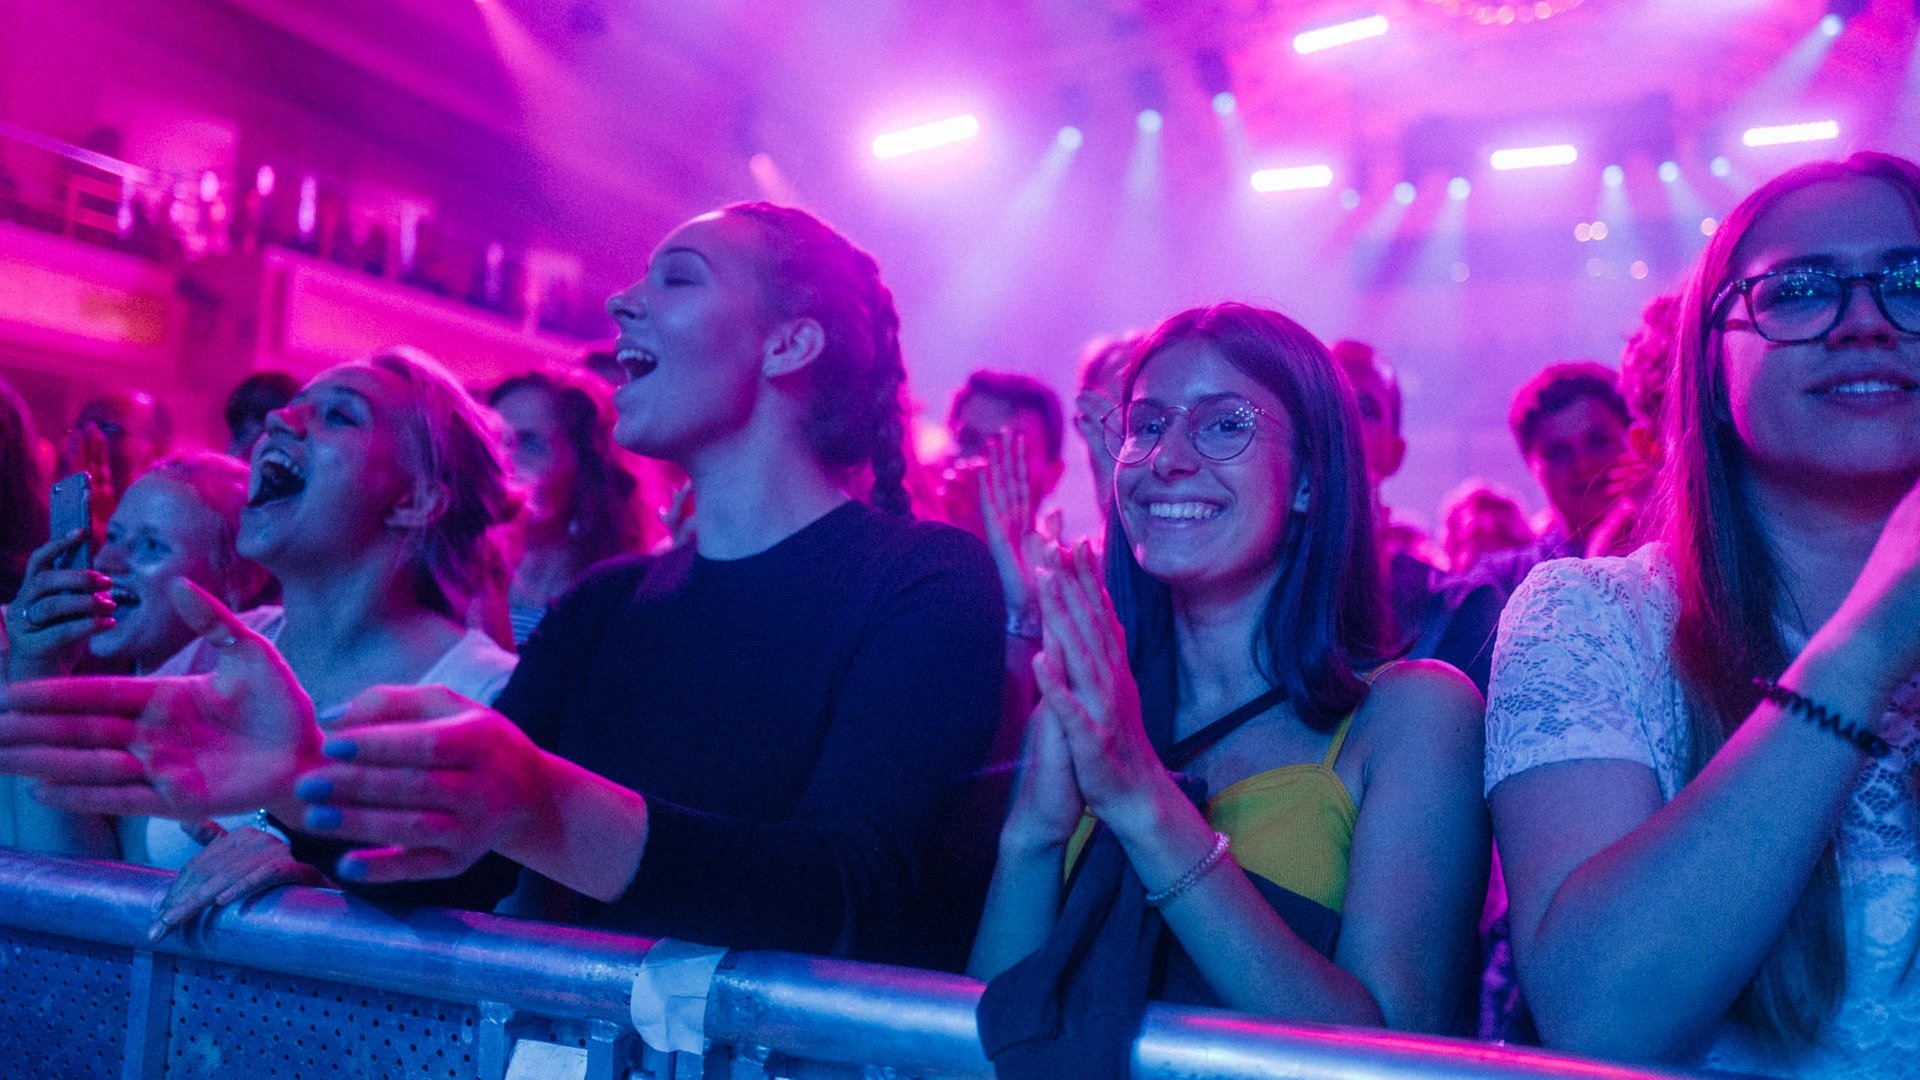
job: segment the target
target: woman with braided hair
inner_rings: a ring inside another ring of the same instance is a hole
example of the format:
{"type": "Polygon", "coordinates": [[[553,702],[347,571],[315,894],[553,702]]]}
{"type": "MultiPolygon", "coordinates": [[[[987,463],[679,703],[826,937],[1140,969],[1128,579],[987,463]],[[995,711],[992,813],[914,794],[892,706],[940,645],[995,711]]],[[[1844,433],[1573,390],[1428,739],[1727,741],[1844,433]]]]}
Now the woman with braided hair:
{"type": "MultiPolygon", "coordinates": [[[[10,693],[15,713],[0,716],[0,765],[52,774],[73,804],[128,785],[192,794],[194,804],[278,805],[291,793],[311,804],[299,818],[306,830],[361,843],[335,863],[335,877],[350,884],[448,876],[495,850],[585,897],[584,919],[599,926],[720,944],[898,960],[925,956],[922,882],[946,799],[982,756],[999,706],[1003,616],[997,575],[982,543],[948,526],[916,523],[904,511],[897,317],[873,259],[810,214],[765,204],[742,204],[692,219],[661,242],[641,280],[609,301],[625,383],[615,392],[617,443],[685,468],[699,506],[695,541],[671,552],[605,563],[558,603],[526,644],[516,676],[490,709],[439,689],[384,687],[361,694],[321,736],[297,687],[252,679],[241,707],[206,702],[199,724],[123,724],[128,743],[168,741],[166,775],[149,774],[134,754],[112,747],[7,756],[7,743],[45,746],[75,712],[107,713],[120,702],[56,703],[10,693]],[[218,748],[229,760],[267,728],[279,745],[304,747],[278,792],[200,767],[218,748]],[[872,506],[843,493],[850,473],[872,465],[872,506]]],[[[208,631],[229,643],[241,633],[224,623],[208,631]]]]}

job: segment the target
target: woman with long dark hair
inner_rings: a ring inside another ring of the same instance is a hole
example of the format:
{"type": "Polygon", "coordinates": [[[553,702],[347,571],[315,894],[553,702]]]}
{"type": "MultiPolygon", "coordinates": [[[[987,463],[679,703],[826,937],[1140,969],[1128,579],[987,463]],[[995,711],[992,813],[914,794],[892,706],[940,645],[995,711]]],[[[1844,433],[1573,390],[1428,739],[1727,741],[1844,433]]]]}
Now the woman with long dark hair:
{"type": "Polygon", "coordinates": [[[1696,1061],[1741,1072],[1849,1076],[1907,1073],[1920,1046],[1920,998],[1915,981],[1916,846],[1913,796],[1920,665],[1920,170],[1904,159],[1866,153],[1794,169],[1759,188],[1724,219],[1684,291],[1667,402],[1661,539],[1628,557],[1546,563],[1525,582],[1504,617],[1489,706],[1486,784],[1508,882],[1515,962],[1543,1039],[1551,1046],[1612,1057],[1696,1061]]]}
{"type": "MultiPolygon", "coordinates": [[[[1061,554],[1043,589],[1044,649],[1035,664],[1042,693],[974,955],[973,973],[1019,981],[1073,933],[1103,843],[1125,861],[1110,908],[1153,906],[1198,974],[1198,984],[1152,991],[1300,1020],[1446,1030],[1460,1026],[1476,959],[1474,927],[1486,874],[1487,829],[1478,791],[1480,698],[1463,676],[1436,661],[1385,663],[1378,642],[1383,613],[1366,478],[1351,405],[1325,347],[1284,315],[1225,303],[1176,314],[1147,336],[1127,371],[1121,405],[1106,421],[1116,467],[1104,589],[1086,545],[1061,554]],[[1099,823],[1083,850],[1082,809],[1099,823]]],[[[1112,965],[1098,947],[1073,963],[1112,965]]],[[[1124,995],[1126,977],[1098,992],[1124,995]]]]}
{"type": "Polygon", "coordinates": [[[500,415],[508,430],[507,448],[515,482],[522,489],[524,503],[512,529],[512,575],[506,598],[515,642],[523,645],[551,604],[565,594],[589,567],[612,556],[645,550],[638,481],[613,444],[611,434],[615,419],[611,403],[598,381],[535,370],[506,379],[488,394],[487,403],[500,415]]]}
{"type": "MultiPolygon", "coordinates": [[[[60,772],[70,802],[111,801],[116,783],[138,798],[287,806],[297,772],[306,828],[365,843],[334,864],[348,883],[386,882],[454,874],[494,850],[584,896],[584,917],[598,925],[711,942],[897,959],[924,954],[917,891],[947,797],[981,758],[998,707],[1003,617],[996,575],[983,545],[953,528],[915,523],[905,514],[899,385],[904,376],[893,305],[872,258],[808,213],[758,202],[731,206],[681,225],[656,248],[643,279],[609,301],[628,382],[616,392],[618,443],[685,468],[699,503],[697,540],[663,555],[614,561],[588,577],[541,622],[495,711],[441,690],[386,686],[356,698],[322,743],[304,696],[260,665],[224,693],[246,697],[228,725],[151,724],[150,738],[171,739],[170,769],[147,770],[125,749],[54,749],[66,715],[140,708],[67,684],[11,692],[12,713],[0,717],[0,768],[60,772]],[[850,500],[840,486],[850,471],[872,464],[872,506],[850,500]],[[218,754],[263,762],[246,777],[213,769],[218,754]]],[[[223,619],[209,634],[241,636],[223,619]]]]}

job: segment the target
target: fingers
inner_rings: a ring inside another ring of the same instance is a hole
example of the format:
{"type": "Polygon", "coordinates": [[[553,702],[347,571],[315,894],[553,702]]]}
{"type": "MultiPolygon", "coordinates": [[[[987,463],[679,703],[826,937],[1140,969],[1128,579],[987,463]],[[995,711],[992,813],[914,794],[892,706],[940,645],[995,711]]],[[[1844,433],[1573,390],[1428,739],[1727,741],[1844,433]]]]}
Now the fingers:
{"type": "Polygon", "coordinates": [[[228,831],[218,822],[212,819],[206,819],[196,822],[183,821],[178,822],[183,832],[196,843],[204,847],[227,835],[228,831]]]}
{"type": "Polygon", "coordinates": [[[477,834],[485,831],[487,823],[475,822],[476,829],[463,828],[463,823],[452,813],[428,809],[403,809],[334,804],[310,807],[301,823],[302,828],[318,834],[375,844],[387,844],[407,848],[454,847],[488,849],[491,837],[477,834]]]}
{"type": "MultiPolygon", "coordinates": [[[[76,622],[83,636],[92,632],[96,621],[104,620],[109,626],[117,606],[106,591],[85,592],[78,589],[47,589],[37,590],[37,597],[16,601],[9,611],[17,610],[22,629],[35,634],[59,628],[69,631],[76,622]]],[[[76,578],[91,572],[60,571],[55,573],[76,578]]]]}
{"type": "MultiPolygon", "coordinates": [[[[42,713],[23,708],[11,691],[8,696],[12,710],[0,714],[0,752],[20,750],[84,750],[99,749],[126,750],[135,738],[136,726],[133,720],[115,715],[42,713]]],[[[23,683],[11,690],[15,692],[35,687],[37,683],[23,683]]]]}
{"type": "Polygon", "coordinates": [[[83,575],[90,581],[82,591],[97,591],[110,587],[110,580],[104,575],[92,570],[54,570],[56,561],[79,546],[88,535],[88,529],[78,528],[46,542],[33,551],[25,567],[25,580],[31,586],[38,586],[42,592],[57,589],[76,589],[64,575],[83,575]]]}
{"type": "Polygon", "coordinates": [[[482,708],[479,704],[439,684],[413,686],[374,686],[354,697],[332,726],[336,732],[344,733],[347,728],[448,718],[482,708]]]}
{"type": "Polygon", "coordinates": [[[444,849],[424,848],[386,847],[349,852],[339,860],[335,873],[343,880],[374,884],[451,877],[463,872],[475,862],[478,856],[464,857],[444,849]]]}
{"type": "Polygon", "coordinates": [[[183,576],[176,579],[171,587],[171,598],[180,617],[191,629],[217,647],[228,647],[238,642],[246,641],[270,648],[265,639],[248,627],[240,617],[198,584],[183,576]]]}
{"type": "MultiPolygon", "coordinates": [[[[153,942],[206,908],[231,904],[263,891],[286,884],[319,884],[325,881],[318,872],[294,859],[285,844],[268,834],[249,828],[228,833],[222,830],[215,842],[189,860],[162,902],[154,923],[148,929],[148,939],[153,942]]],[[[218,829],[218,824],[203,822],[218,829]]]]}
{"type": "Polygon", "coordinates": [[[34,789],[33,797],[43,805],[53,809],[125,816],[167,817],[172,813],[169,803],[145,780],[116,784],[72,784],[57,782],[42,783],[34,789]]]}
{"type": "Polygon", "coordinates": [[[1026,453],[1025,436],[1016,432],[1011,434],[1011,444],[1008,451],[1011,461],[1012,497],[1017,519],[1023,531],[1031,530],[1033,517],[1033,502],[1026,453]]]}
{"type": "MultiPolygon", "coordinates": [[[[356,765],[331,765],[310,771],[295,782],[294,796],[315,805],[315,810],[337,810],[342,806],[457,811],[473,799],[472,784],[464,769],[448,769],[377,767],[356,765]]],[[[333,828],[330,817],[322,815],[316,828],[333,828]]]]}
{"type": "MultiPolygon", "coordinates": [[[[57,715],[126,718],[138,717],[166,681],[134,676],[90,676],[41,679],[9,685],[0,699],[0,708],[15,714],[38,714],[36,721],[57,715]]],[[[5,734],[10,718],[0,716],[0,745],[6,742],[5,734]]]]}

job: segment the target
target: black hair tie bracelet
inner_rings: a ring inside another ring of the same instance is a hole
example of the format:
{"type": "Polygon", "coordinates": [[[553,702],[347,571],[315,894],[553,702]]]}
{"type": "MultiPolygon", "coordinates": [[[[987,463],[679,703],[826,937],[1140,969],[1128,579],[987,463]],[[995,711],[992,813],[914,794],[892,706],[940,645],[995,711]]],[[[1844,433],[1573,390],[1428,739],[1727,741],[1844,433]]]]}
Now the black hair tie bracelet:
{"type": "Polygon", "coordinates": [[[1873,758],[1884,758],[1892,752],[1892,746],[1883,738],[1868,728],[1847,723],[1837,714],[1809,698],[1770,679],[1757,678],[1752,681],[1765,699],[1788,711],[1796,713],[1845,740],[1873,758]]]}

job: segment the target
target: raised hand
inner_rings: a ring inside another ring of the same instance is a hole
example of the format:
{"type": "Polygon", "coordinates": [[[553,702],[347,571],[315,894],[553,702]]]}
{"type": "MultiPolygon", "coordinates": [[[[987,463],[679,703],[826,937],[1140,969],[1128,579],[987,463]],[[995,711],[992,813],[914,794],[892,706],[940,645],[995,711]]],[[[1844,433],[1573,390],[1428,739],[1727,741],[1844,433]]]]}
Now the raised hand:
{"type": "Polygon", "coordinates": [[[320,871],[294,858],[287,842],[259,828],[243,827],[229,830],[209,818],[196,825],[180,824],[197,842],[206,845],[181,870],[163,900],[148,933],[148,941],[156,941],[177,926],[207,908],[228,905],[266,890],[286,885],[322,887],[332,884],[320,871]]]}
{"type": "Polygon", "coordinates": [[[209,674],[177,677],[87,677],[46,679],[8,686],[0,715],[0,771],[42,778],[36,798],[57,809],[193,819],[287,803],[295,774],[318,759],[320,736],[311,702],[273,646],[197,585],[182,578],[171,585],[178,614],[216,651],[216,665],[209,674]]]}
{"type": "Polygon", "coordinates": [[[296,784],[296,795],[310,804],[301,823],[306,830],[374,845],[345,855],[335,870],[343,879],[373,883],[453,876],[468,868],[482,856],[527,829],[545,794],[541,751],[508,719],[441,686],[376,687],[356,697],[328,734],[323,753],[331,761],[307,771],[296,784]]]}
{"type": "Polygon", "coordinates": [[[1832,619],[1816,633],[1814,644],[1833,649],[1848,640],[1871,651],[1858,666],[1861,677],[1876,681],[1881,692],[1889,694],[1920,669],[1920,483],[1905,495],[1889,518],[1862,571],[1832,619]]]}
{"type": "Polygon", "coordinates": [[[1123,633],[1100,579],[1091,547],[1083,540],[1058,556],[1058,569],[1042,577],[1041,606],[1048,662],[1035,665],[1043,702],[1057,711],[1071,757],[1077,786],[1094,815],[1116,827],[1149,811],[1155,799],[1181,796],[1154,751],[1144,729],[1138,689],[1129,666],[1123,633]]]}
{"type": "MultiPolygon", "coordinates": [[[[1038,622],[1038,571],[1052,542],[1036,528],[1036,509],[1027,467],[1024,436],[1005,430],[990,440],[988,454],[979,482],[980,513],[986,540],[998,570],[1009,615],[1027,622],[1038,622]]],[[[1057,536],[1058,524],[1056,516],[1051,529],[1057,536]]]]}
{"type": "Polygon", "coordinates": [[[6,610],[5,682],[12,683],[67,674],[73,669],[84,640],[113,626],[115,605],[108,592],[112,579],[91,569],[56,569],[55,562],[80,544],[88,534],[79,529],[41,545],[30,555],[20,590],[6,610]]]}

